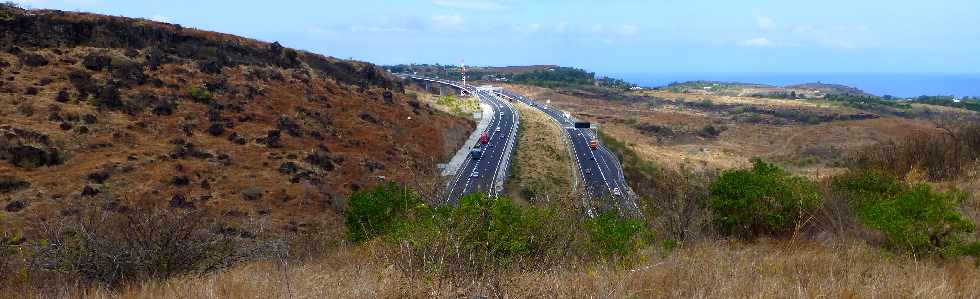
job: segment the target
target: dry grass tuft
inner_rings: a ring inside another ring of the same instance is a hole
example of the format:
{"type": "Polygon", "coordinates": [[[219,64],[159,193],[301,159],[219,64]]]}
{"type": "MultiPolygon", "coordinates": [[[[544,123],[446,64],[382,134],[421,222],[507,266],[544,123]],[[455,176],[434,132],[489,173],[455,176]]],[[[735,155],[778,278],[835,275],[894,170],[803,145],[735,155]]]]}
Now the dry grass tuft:
{"type": "Polygon", "coordinates": [[[831,246],[783,241],[748,244],[720,242],[704,244],[668,253],[652,249],[645,253],[646,262],[632,268],[601,264],[586,267],[499,274],[497,285],[474,280],[465,285],[449,285],[440,280],[412,279],[389,264],[372,258],[372,247],[343,248],[317,261],[285,267],[272,263],[249,264],[223,273],[200,278],[192,277],[143,283],[114,293],[96,289],[85,294],[93,298],[257,298],[284,297],[313,298],[412,298],[494,296],[516,297],[601,298],[699,297],[710,298],[755,297],[759,298],[812,297],[856,298],[886,297],[974,298],[980,295],[980,271],[968,261],[945,262],[929,260],[915,261],[904,257],[887,254],[861,243],[840,244],[831,246]]]}
{"type": "Polygon", "coordinates": [[[544,113],[520,104],[514,104],[519,111],[521,119],[521,129],[513,162],[511,177],[508,181],[507,189],[512,197],[534,202],[539,197],[543,197],[554,194],[570,194],[572,189],[572,180],[577,179],[574,174],[569,153],[565,147],[565,141],[560,127],[551,120],[544,113]]]}

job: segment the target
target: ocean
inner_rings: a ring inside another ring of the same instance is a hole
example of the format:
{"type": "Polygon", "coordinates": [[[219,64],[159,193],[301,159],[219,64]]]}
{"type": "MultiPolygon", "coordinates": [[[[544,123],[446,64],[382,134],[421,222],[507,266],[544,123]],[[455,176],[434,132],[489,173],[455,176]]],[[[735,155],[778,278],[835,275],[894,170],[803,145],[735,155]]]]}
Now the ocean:
{"type": "Polygon", "coordinates": [[[728,81],[747,83],[757,83],[780,86],[816,82],[845,85],[855,87],[875,95],[891,95],[897,97],[913,97],[922,95],[969,96],[980,96],[980,73],[972,74],[820,74],[801,74],[721,73],[708,73],[700,74],[692,73],[662,74],[634,74],[625,73],[606,75],[615,78],[619,78],[646,87],[664,86],[673,82],[681,82],[697,80],[728,81]]]}

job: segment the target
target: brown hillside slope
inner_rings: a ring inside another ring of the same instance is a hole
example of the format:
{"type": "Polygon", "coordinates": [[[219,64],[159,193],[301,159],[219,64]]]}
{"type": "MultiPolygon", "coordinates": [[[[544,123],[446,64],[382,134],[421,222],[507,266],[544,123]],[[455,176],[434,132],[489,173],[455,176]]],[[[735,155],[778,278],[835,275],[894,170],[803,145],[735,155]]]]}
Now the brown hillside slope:
{"type": "Polygon", "coordinates": [[[138,203],[163,207],[201,209],[244,218],[271,215],[278,227],[302,228],[305,217],[314,216],[335,220],[349,192],[386,180],[404,181],[450,157],[446,149],[458,147],[474,124],[431,109],[405,96],[401,83],[371,64],[341,60],[248,39],[143,20],[47,10],[24,10],[0,5],[0,208],[0,224],[8,227],[75,213],[74,202],[104,203],[107,209],[123,209],[138,203]]]}

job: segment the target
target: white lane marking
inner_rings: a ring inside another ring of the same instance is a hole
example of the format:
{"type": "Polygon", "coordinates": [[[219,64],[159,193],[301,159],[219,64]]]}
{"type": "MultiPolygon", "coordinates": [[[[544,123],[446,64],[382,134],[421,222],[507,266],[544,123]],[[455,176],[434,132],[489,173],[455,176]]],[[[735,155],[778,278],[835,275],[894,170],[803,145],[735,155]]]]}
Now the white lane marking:
{"type": "MultiPolygon", "coordinates": [[[[575,145],[574,134],[575,129],[566,129],[566,131],[573,131],[569,135],[572,150],[581,175],[583,179],[587,193],[589,193],[588,179],[586,177],[584,173],[584,169],[585,167],[579,157],[579,154],[577,150],[577,146],[575,145]]],[[[587,202],[585,197],[583,197],[583,207],[587,207],[587,214],[591,217],[595,217],[593,210],[587,202]]]]}
{"type": "Polygon", "coordinates": [[[603,170],[602,171],[602,167],[599,165],[599,161],[596,158],[595,153],[594,155],[594,150],[591,150],[589,151],[592,157],[593,161],[595,161],[598,168],[603,181],[607,187],[607,188],[611,188],[610,187],[603,170]]]}
{"type": "MultiPolygon", "coordinates": [[[[449,202],[451,199],[456,187],[459,182],[461,174],[466,172],[467,166],[471,159],[471,155],[467,155],[463,162],[460,170],[458,170],[452,182],[451,186],[447,195],[446,201],[449,202]]],[[[465,184],[464,187],[465,189],[465,184]]]]}
{"type": "MultiPolygon", "coordinates": [[[[459,175],[465,173],[467,178],[466,182],[463,186],[460,197],[464,196],[467,192],[471,185],[470,185],[473,181],[471,177],[473,171],[461,171],[457,173],[457,179],[453,186],[450,190],[449,194],[447,198],[447,202],[451,200],[453,196],[456,186],[460,178],[459,175]]],[[[472,156],[470,155],[464,160],[463,169],[464,170],[468,169],[466,168],[468,162],[476,161],[476,162],[472,169],[474,171],[478,171],[480,168],[480,160],[471,160],[472,156]]],[[[492,125],[497,122],[496,111],[494,111],[491,116],[490,124],[488,127],[494,126],[492,125]]],[[[483,99],[482,97],[479,98],[483,99]]]]}
{"type": "MultiPolygon", "coordinates": [[[[567,140],[569,141],[569,146],[576,161],[576,165],[587,190],[588,190],[588,179],[584,173],[585,166],[580,158],[580,155],[577,149],[575,137],[575,132],[579,129],[563,127],[565,128],[567,140]]],[[[518,95],[519,100],[523,103],[536,109],[543,112],[558,123],[561,128],[563,123],[566,123],[570,121],[558,118],[549,111],[538,106],[533,106],[529,104],[527,98],[518,95]]],[[[587,210],[587,214],[591,217],[595,217],[593,210],[586,201],[586,198],[583,198],[583,205],[587,210]]],[[[605,184],[609,187],[607,182],[604,175],[602,175],[605,184]]],[[[601,168],[597,165],[596,166],[601,175],[602,173],[601,168]]]]}
{"type": "MultiPolygon", "coordinates": [[[[507,143],[501,147],[500,151],[501,151],[497,166],[494,170],[494,175],[490,185],[491,191],[491,196],[496,193],[496,186],[497,178],[500,172],[500,170],[505,160],[510,158],[504,156],[511,153],[506,152],[512,143],[512,138],[508,138],[507,143]]],[[[511,113],[511,124],[508,126],[509,136],[514,136],[514,132],[517,122],[518,122],[516,114],[510,106],[504,105],[506,109],[501,109],[511,113]]],[[[494,96],[495,101],[500,101],[500,99],[494,96]]],[[[500,114],[505,114],[502,110],[500,114]]]]}

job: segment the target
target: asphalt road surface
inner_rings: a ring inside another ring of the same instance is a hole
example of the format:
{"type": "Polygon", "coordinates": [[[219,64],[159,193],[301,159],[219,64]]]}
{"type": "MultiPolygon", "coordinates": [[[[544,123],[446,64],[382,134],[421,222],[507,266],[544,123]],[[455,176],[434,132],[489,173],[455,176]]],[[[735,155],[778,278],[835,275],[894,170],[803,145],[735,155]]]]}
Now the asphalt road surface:
{"type": "Polygon", "coordinates": [[[447,193],[447,202],[454,204],[464,195],[476,192],[482,192],[495,197],[498,192],[497,188],[502,184],[496,184],[506,179],[507,175],[505,160],[509,160],[513,154],[513,149],[508,150],[508,143],[514,143],[518,126],[517,114],[514,108],[490,91],[475,90],[474,94],[480,98],[481,102],[488,104],[494,109],[487,131],[489,142],[485,145],[478,145],[483,152],[480,158],[476,159],[473,155],[468,156],[448,186],[447,193]]]}
{"type": "Polygon", "coordinates": [[[613,153],[600,144],[596,150],[590,149],[590,141],[597,138],[592,129],[574,128],[575,120],[571,118],[562,111],[507,90],[498,91],[504,96],[524,103],[545,113],[560,125],[569,139],[569,143],[586,190],[591,197],[600,199],[600,206],[590,207],[587,213],[594,217],[596,212],[616,211],[621,215],[639,215],[640,211],[636,202],[636,197],[628,186],[622,171],[621,164],[613,153]]]}
{"type": "Polygon", "coordinates": [[[483,152],[479,160],[471,155],[467,157],[447,186],[446,203],[455,204],[466,194],[482,192],[494,197],[498,192],[499,187],[507,175],[506,162],[513,156],[513,150],[506,145],[516,143],[516,131],[519,125],[518,114],[508,101],[520,101],[545,113],[560,125],[565,132],[568,139],[583,186],[591,198],[600,199],[598,206],[587,206],[587,214],[593,216],[606,211],[615,211],[621,215],[642,215],[636,202],[637,198],[626,183],[621,164],[613,153],[600,144],[596,150],[591,149],[590,142],[597,137],[592,129],[574,128],[575,120],[561,111],[508,90],[499,89],[493,90],[483,89],[453,81],[409,76],[414,79],[448,85],[458,89],[462,89],[478,97],[482,103],[490,105],[493,111],[487,133],[490,138],[487,145],[478,145],[483,152]]]}

